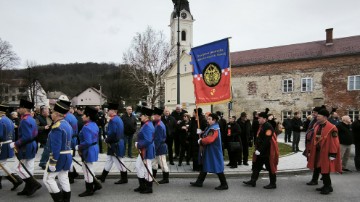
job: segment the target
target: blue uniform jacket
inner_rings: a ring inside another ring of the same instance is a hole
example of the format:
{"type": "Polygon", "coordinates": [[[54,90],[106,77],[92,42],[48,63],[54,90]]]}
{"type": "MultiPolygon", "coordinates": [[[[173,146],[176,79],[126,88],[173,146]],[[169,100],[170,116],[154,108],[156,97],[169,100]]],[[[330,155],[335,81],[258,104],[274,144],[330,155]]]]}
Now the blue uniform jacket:
{"type": "Polygon", "coordinates": [[[64,120],[60,120],[55,123],[54,123],[50,132],[48,136],[48,142],[50,154],[49,160],[49,164],[52,165],[56,165],[56,171],[54,172],[58,172],[62,170],[69,170],[72,162],[72,155],[71,153],[67,154],[60,154],[61,151],[67,151],[71,150],[71,139],[73,130],[68,122],[64,120]]]}
{"type": "Polygon", "coordinates": [[[151,121],[146,121],[148,122],[144,123],[140,130],[138,134],[138,146],[137,144],[138,149],[140,149],[145,160],[146,159],[154,159],[155,157],[155,148],[153,138],[154,140],[154,134],[155,130],[153,125],[151,121]]]}
{"type": "Polygon", "coordinates": [[[220,128],[217,122],[207,128],[204,133],[203,138],[205,138],[216,130],[218,133],[218,137],[210,144],[203,146],[204,148],[202,157],[203,169],[204,172],[216,173],[220,173],[224,172],[224,163],[222,149],[221,135],[220,128]]]}
{"type": "Polygon", "coordinates": [[[113,153],[115,152],[117,156],[122,157],[125,155],[124,142],[124,126],[123,122],[118,115],[111,117],[111,118],[108,124],[107,134],[107,138],[105,140],[106,143],[110,144],[111,148],[108,148],[107,155],[114,155],[113,153]]]}
{"type": "Polygon", "coordinates": [[[35,119],[29,114],[26,114],[22,116],[19,126],[18,131],[18,139],[15,143],[15,144],[18,149],[18,156],[20,160],[23,159],[34,159],[37,151],[37,144],[35,140],[38,134],[38,130],[35,119]]]}
{"type": "Polygon", "coordinates": [[[91,121],[90,121],[86,123],[85,123],[82,129],[79,134],[80,143],[78,147],[79,153],[81,153],[81,158],[86,162],[95,162],[98,160],[99,148],[98,143],[97,145],[98,139],[99,129],[96,123],[91,121]]]}
{"type": "Polygon", "coordinates": [[[78,139],[77,141],[78,133],[78,121],[77,119],[72,113],[68,112],[65,116],[65,118],[64,118],[70,125],[72,129],[72,133],[71,146],[72,149],[75,149],[75,146],[78,145],[78,139]]]}
{"type": "MultiPolygon", "coordinates": [[[[9,140],[13,141],[14,139],[14,125],[12,121],[7,117],[6,116],[2,116],[1,118],[0,116],[0,142],[4,142],[9,140]]],[[[10,144],[8,142],[7,144],[3,144],[0,148],[0,160],[4,160],[10,158],[14,157],[14,153],[13,149],[10,148],[10,144]]]]}
{"type": "Polygon", "coordinates": [[[156,156],[162,155],[166,155],[168,153],[167,149],[166,138],[166,130],[165,126],[161,120],[157,121],[159,122],[154,122],[155,131],[155,135],[154,140],[156,156]]]}

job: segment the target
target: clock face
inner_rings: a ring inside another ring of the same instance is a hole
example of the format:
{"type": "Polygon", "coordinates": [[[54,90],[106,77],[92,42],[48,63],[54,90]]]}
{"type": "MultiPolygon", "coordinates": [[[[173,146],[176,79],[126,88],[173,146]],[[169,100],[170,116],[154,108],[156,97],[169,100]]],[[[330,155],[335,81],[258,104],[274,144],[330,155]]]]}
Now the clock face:
{"type": "Polygon", "coordinates": [[[185,13],[181,13],[181,16],[184,20],[187,16],[187,14],[185,13]]]}

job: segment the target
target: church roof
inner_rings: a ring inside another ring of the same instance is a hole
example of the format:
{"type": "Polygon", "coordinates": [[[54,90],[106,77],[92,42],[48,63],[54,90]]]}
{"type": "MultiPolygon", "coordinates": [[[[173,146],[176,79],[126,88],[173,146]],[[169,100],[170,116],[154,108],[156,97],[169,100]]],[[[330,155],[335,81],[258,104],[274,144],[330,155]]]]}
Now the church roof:
{"type": "MultiPolygon", "coordinates": [[[[191,14],[188,0],[180,0],[181,4],[180,2],[180,9],[179,9],[180,11],[185,10],[189,12],[191,14]]],[[[174,5],[174,10],[172,14],[172,18],[176,18],[177,17],[176,14],[178,4],[179,0],[172,0],[174,5]]]]}
{"type": "Polygon", "coordinates": [[[236,52],[231,52],[231,62],[233,67],[237,67],[251,65],[271,63],[292,61],[297,60],[304,60],[325,58],[337,56],[342,56],[349,55],[360,54],[360,36],[352,36],[350,37],[334,39],[332,45],[326,45],[325,40],[280,46],[258,49],[249,50],[236,52]]]}

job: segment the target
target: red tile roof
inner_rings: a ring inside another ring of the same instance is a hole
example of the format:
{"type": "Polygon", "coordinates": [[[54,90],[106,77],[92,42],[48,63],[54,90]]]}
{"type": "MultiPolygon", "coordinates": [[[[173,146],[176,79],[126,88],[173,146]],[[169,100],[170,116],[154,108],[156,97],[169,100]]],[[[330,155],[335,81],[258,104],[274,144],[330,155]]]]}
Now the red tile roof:
{"type": "Polygon", "coordinates": [[[334,39],[332,45],[326,45],[324,40],[305,43],[295,44],[258,49],[235,52],[230,53],[232,67],[238,67],[242,66],[260,64],[282,62],[295,60],[314,59],[330,57],[343,55],[347,55],[360,54],[360,36],[354,36],[350,37],[334,39]]]}

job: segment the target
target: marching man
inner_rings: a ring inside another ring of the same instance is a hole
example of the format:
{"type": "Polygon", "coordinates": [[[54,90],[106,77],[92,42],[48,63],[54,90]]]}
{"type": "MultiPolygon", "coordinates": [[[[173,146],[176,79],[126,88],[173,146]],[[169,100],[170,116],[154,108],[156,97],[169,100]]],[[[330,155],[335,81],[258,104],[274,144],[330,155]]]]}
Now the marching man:
{"type": "Polygon", "coordinates": [[[44,171],[43,181],[50,194],[55,202],[70,202],[71,192],[68,174],[72,161],[71,138],[73,132],[71,127],[69,123],[64,120],[64,116],[69,110],[68,106],[63,103],[59,101],[54,105],[54,111],[51,115],[51,117],[54,122],[48,137],[48,142],[50,154],[48,165],[48,169],[44,171]],[[56,176],[62,189],[62,193],[55,180],[56,176]]]}
{"type": "Polygon", "coordinates": [[[151,165],[152,165],[152,161],[155,157],[155,149],[153,139],[154,134],[155,130],[150,118],[153,112],[154,111],[146,107],[141,107],[141,114],[140,119],[143,124],[138,134],[137,141],[134,146],[139,150],[139,154],[136,161],[136,169],[139,182],[140,186],[133,191],[138,192],[145,194],[153,192],[152,188],[153,180],[151,165]]]}
{"type": "Polygon", "coordinates": [[[158,165],[159,163],[163,173],[163,179],[158,183],[161,184],[169,183],[169,169],[166,160],[167,151],[166,136],[166,128],[162,121],[161,120],[161,114],[162,116],[164,110],[156,107],[154,107],[154,113],[153,118],[155,130],[154,138],[155,148],[156,158],[152,163],[153,175],[156,179],[157,168],[158,170],[158,165]]]}

